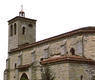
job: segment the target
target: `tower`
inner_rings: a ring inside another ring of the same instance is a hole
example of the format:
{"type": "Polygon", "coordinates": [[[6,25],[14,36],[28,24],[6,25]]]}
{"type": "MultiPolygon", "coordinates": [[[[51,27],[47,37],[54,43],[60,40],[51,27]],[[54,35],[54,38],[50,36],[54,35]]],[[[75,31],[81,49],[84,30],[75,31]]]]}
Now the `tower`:
{"type": "Polygon", "coordinates": [[[30,44],[36,41],[36,20],[27,18],[25,17],[25,13],[22,8],[20,12],[19,11],[19,16],[17,16],[14,18],[8,21],[9,29],[9,34],[8,39],[9,37],[8,41],[9,39],[8,43],[9,41],[8,45],[8,49],[9,51],[13,49],[17,48],[23,45],[23,46],[29,44],[30,44]]]}

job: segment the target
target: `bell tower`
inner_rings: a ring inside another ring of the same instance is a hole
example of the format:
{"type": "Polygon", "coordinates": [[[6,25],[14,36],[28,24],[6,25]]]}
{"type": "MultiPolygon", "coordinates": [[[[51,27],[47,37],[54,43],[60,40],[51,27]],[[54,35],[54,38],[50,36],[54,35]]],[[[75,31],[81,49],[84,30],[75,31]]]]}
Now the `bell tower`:
{"type": "Polygon", "coordinates": [[[19,13],[19,16],[17,16],[14,18],[8,21],[9,28],[9,32],[8,39],[9,37],[8,41],[8,45],[9,49],[8,48],[9,51],[13,49],[18,48],[23,45],[23,46],[27,44],[30,44],[36,41],[36,20],[28,18],[25,17],[25,12],[23,11],[23,7],[19,13]]]}

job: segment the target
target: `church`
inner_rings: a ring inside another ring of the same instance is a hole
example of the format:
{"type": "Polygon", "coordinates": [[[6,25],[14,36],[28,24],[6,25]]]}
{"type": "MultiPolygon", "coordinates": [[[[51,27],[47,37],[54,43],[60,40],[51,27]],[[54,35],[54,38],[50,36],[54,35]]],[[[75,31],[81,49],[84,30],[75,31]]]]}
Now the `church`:
{"type": "Polygon", "coordinates": [[[46,80],[48,79],[43,79],[43,76],[46,75],[41,73],[45,73],[46,67],[48,67],[47,73],[48,71],[47,77],[48,75],[52,73],[51,77],[55,79],[53,80],[95,80],[95,27],[89,26],[90,27],[85,27],[78,29],[62,34],[52,37],[39,41],[36,42],[36,20],[34,19],[27,18],[25,17],[25,13],[22,9],[19,13],[19,15],[8,21],[8,32],[9,30],[8,39],[8,57],[6,60],[6,68],[4,72],[4,80],[46,80]],[[49,71],[51,72],[49,74],[48,70],[49,71]]]}

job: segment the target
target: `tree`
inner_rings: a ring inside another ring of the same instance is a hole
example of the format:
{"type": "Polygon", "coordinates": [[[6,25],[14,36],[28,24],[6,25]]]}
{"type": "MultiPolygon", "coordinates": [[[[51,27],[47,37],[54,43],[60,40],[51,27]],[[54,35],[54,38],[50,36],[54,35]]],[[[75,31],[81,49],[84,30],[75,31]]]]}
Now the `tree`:
{"type": "Polygon", "coordinates": [[[41,69],[42,75],[41,73],[42,79],[43,80],[54,80],[55,79],[55,75],[53,74],[48,66],[44,67],[41,69]]]}

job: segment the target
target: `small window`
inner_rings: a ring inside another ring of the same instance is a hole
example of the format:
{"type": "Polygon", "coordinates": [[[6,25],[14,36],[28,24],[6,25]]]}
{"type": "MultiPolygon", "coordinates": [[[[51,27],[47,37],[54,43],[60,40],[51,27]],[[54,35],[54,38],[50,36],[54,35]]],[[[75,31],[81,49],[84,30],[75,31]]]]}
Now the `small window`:
{"type": "Polygon", "coordinates": [[[15,68],[16,70],[16,62],[14,66],[15,68]]]}
{"type": "Polygon", "coordinates": [[[73,48],[71,48],[70,51],[72,55],[75,55],[75,49],[73,48]]]}
{"type": "Polygon", "coordinates": [[[11,24],[10,29],[10,36],[13,36],[13,26],[11,24]]]}
{"type": "Polygon", "coordinates": [[[14,33],[16,36],[16,22],[14,25],[14,33]]]}
{"type": "Polygon", "coordinates": [[[23,27],[22,29],[22,33],[24,36],[25,32],[25,27],[23,27]]]}
{"type": "Polygon", "coordinates": [[[33,27],[33,25],[31,24],[27,25],[30,27],[33,27]]]}

